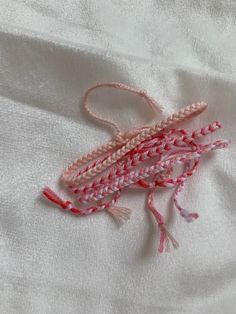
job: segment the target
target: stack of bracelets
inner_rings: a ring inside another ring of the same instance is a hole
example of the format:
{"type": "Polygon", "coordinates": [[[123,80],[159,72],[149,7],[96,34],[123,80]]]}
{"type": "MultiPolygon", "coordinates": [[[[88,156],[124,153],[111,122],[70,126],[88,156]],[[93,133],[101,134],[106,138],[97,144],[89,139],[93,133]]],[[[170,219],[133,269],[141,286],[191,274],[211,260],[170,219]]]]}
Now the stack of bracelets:
{"type": "Polygon", "coordinates": [[[43,193],[45,197],[66,211],[79,216],[83,216],[100,211],[106,211],[111,214],[121,223],[130,218],[131,209],[115,206],[124,188],[139,188],[147,190],[147,205],[156,220],[160,230],[159,252],[168,251],[170,242],[177,249],[178,243],[166,228],[164,217],[155,207],[153,200],[153,194],[158,187],[175,188],[173,199],[174,204],[180,214],[188,223],[198,218],[198,213],[188,211],[179,204],[179,197],[189,177],[195,173],[199,165],[202,155],[210,151],[228,147],[230,140],[219,140],[206,144],[197,143],[199,139],[221,128],[220,122],[216,121],[201,129],[189,132],[184,129],[175,129],[174,126],[203,112],[207,107],[206,103],[201,102],[190,105],[153,126],[146,126],[122,134],[118,126],[114,123],[98,117],[89,109],[88,98],[92,91],[101,87],[110,87],[125,90],[138,95],[145,99],[155,113],[160,112],[161,108],[149,97],[145,91],[140,91],[120,83],[111,83],[96,84],[87,90],[84,97],[84,109],[94,118],[113,127],[116,132],[113,140],[76,160],[63,172],[61,179],[65,185],[75,196],[78,206],[73,205],[71,201],[65,201],[48,187],[44,188],[43,193]],[[182,166],[182,174],[177,177],[172,177],[174,169],[178,164],[182,166]]]}

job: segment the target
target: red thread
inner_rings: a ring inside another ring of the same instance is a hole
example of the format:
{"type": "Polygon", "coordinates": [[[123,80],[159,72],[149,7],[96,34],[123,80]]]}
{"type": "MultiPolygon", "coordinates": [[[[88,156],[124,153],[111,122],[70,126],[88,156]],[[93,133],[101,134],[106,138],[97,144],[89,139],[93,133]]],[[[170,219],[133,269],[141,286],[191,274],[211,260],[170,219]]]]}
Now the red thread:
{"type": "Polygon", "coordinates": [[[70,205],[73,204],[69,201],[65,201],[60,198],[57,194],[48,187],[45,187],[42,193],[47,199],[60,206],[62,209],[71,211],[71,212],[75,214],[82,215],[82,211],[76,208],[74,208],[70,205]]]}

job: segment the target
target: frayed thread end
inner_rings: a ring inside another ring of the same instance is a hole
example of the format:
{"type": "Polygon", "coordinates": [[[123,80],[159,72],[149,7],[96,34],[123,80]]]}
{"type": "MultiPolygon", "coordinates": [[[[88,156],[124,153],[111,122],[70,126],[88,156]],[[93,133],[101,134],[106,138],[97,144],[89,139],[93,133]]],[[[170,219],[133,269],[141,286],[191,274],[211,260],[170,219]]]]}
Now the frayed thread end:
{"type": "Polygon", "coordinates": [[[166,252],[164,251],[169,252],[170,250],[170,244],[169,246],[170,242],[175,250],[176,249],[179,247],[179,243],[177,241],[170,233],[166,228],[164,224],[161,224],[159,225],[160,229],[160,240],[158,250],[161,253],[166,252]]]}
{"type": "Polygon", "coordinates": [[[124,207],[120,207],[114,206],[107,209],[107,210],[116,220],[118,222],[122,224],[128,220],[130,219],[131,211],[131,209],[124,207]]]}

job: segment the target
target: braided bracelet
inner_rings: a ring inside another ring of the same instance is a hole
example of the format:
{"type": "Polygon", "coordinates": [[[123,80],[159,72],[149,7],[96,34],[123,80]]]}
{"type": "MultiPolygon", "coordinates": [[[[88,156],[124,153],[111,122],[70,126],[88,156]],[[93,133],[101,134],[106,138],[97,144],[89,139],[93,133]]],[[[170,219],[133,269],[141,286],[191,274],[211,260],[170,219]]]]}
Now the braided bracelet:
{"type": "Polygon", "coordinates": [[[93,113],[89,107],[88,99],[91,92],[98,88],[107,87],[125,90],[143,97],[156,115],[163,110],[145,91],[140,91],[120,83],[113,82],[95,85],[87,90],[84,97],[84,110],[95,119],[112,127],[115,131],[114,137],[111,141],[76,160],[64,171],[61,178],[66,187],[74,194],[79,207],[72,205],[72,201],[65,201],[48,187],[44,188],[43,195],[48,199],[63,209],[75,215],[84,216],[96,212],[105,210],[121,223],[130,218],[131,209],[115,206],[124,188],[139,188],[147,190],[147,206],[155,218],[160,229],[160,238],[158,252],[169,251],[169,242],[174,248],[178,248],[178,243],[166,228],[164,217],[157,210],[154,205],[153,194],[158,187],[175,188],[173,201],[181,216],[189,223],[198,218],[198,214],[189,212],[179,204],[179,196],[185,185],[188,178],[195,173],[199,165],[202,155],[210,151],[228,147],[229,140],[220,140],[207,144],[197,143],[198,139],[216,131],[223,126],[217,121],[196,131],[188,132],[184,129],[173,129],[174,126],[201,113],[206,109],[207,105],[201,102],[190,105],[153,126],[144,126],[123,134],[117,124],[97,116],[93,113]],[[176,177],[170,177],[177,164],[182,165],[183,170],[182,174],[176,177]]]}

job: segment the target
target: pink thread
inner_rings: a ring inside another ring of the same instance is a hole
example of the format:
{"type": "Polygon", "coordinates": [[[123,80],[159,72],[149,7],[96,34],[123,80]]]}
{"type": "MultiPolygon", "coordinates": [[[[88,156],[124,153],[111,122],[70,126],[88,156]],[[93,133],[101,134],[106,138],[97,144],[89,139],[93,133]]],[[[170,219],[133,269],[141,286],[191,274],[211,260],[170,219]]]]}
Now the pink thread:
{"type": "Polygon", "coordinates": [[[158,104],[150,97],[148,95],[143,89],[143,91],[137,90],[136,89],[121,83],[116,82],[113,82],[109,83],[103,83],[97,84],[91,87],[85,92],[84,97],[84,103],[83,101],[85,111],[96,120],[100,122],[104,123],[110,126],[115,129],[116,133],[116,137],[122,134],[121,130],[117,124],[106,119],[99,117],[90,110],[89,107],[88,99],[90,94],[96,89],[105,87],[109,87],[117,89],[125,90],[144,98],[149,106],[151,107],[154,112],[154,113],[158,113],[162,112],[162,107],[158,104]]]}
{"type": "Polygon", "coordinates": [[[228,147],[230,141],[220,140],[206,144],[197,143],[198,139],[216,131],[222,125],[217,121],[193,132],[188,132],[183,129],[176,129],[170,128],[175,124],[190,118],[206,109],[206,103],[199,103],[188,106],[153,127],[147,126],[122,134],[119,128],[115,123],[99,117],[90,110],[88,104],[89,94],[97,88],[104,87],[111,87],[126,90],[145,98],[155,113],[159,112],[157,105],[144,91],[140,91],[120,83],[100,83],[85,91],[84,102],[84,108],[94,119],[107,124],[114,128],[116,132],[113,140],[72,163],[63,173],[62,179],[65,184],[75,196],[80,208],[73,206],[71,202],[62,200],[57,194],[47,187],[42,191],[45,197],[63,209],[69,211],[73,214],[83,216],[98,211],[106,210],[122,223],[130,218],[131,210],[127,208],[115,206],[125,187],[148,189],[148,207],[160,227],[160,239],[158,251],[168,250],[170,242],[177,249],[178,243],[166,228],[164,218],[154,206],[153,197],[154,190],[159,187],[176,188],[173,198],[174,204],[183,218],[189,223],[198,218],[198,214],[189,212],[179,204],[179,196],[186,184],[186,180],[196,172],[202,155],[210,151],[228,147]],[[181,174],[176,177],[171,177],[176,165],[181,165],[183,169],[181,174]]]}

